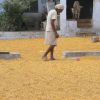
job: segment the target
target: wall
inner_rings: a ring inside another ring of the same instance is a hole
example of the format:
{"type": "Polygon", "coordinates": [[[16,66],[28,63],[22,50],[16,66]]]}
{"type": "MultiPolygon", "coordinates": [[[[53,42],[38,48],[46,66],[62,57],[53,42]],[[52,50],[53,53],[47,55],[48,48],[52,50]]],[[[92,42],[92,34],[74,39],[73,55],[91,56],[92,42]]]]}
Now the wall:
{"type": "Polygon", "coordinates": [[[93,27],[95,31],[100,32],[100,0],[94,0],[94,4],[93,15],[93,26],[95,27],[93,27]]]}
{"type": "Polygon", "coordinates": [[[46,0],[38,0],[38,12],[41,13],[45,12],[46,8],[46,0]]]}
{"type": "Polygon", "coordinates": [[[70,21],[66,20],[66,6],[67,8],[66,4],[67,0],[60,0],[60,1],[64,6],[65,9],[64,10],[61,14],[60,19],[60,28],[61,30],[60,31],[62,35],[71,36],[75,36],[76,32],[86,31],[91,32],[95,32],[99,34],[100,36],[100,11],[99,13],[100,7],[100,0],[94,0],[93,5],[93,18],[92,19],[93,27],[88,29],[83,29],[77,28],[77,22],[75,21],[70,21]]]}

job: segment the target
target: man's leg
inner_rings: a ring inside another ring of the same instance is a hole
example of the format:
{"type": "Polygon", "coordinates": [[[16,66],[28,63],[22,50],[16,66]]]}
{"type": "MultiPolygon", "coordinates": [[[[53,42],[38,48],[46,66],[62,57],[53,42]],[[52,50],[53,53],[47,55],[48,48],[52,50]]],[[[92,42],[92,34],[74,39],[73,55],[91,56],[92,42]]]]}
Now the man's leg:
{"type": "Polygon", "coordinates": [[[75,14],[75,19],[77,19],[77,14],[75,14]]]}
{"type": "Polygon", "coordinates": [[[80,13],[78,13],[78,20],[80,17],[80,13]]]}
{"type": "Polygon", "coordinates": [[[54,47],[54,45],[50,45],[48,49],[46,51],[43,56],[43,58],[46,58],[49,52],[51,52],[51,51],[54,47]]]}
{"type": "Polygon", "coordinates": [[[54,55],[54,48],[56,46],[53,46],[53,49],[52,47],[50,58],[51,56],[50,60],[55,60],[54,55]]]}

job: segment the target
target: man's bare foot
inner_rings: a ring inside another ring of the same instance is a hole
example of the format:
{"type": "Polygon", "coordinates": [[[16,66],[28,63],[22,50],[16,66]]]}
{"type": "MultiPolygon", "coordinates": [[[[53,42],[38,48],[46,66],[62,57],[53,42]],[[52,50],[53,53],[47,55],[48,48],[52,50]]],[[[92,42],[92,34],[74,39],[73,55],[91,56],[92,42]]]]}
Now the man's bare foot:
{"type": "Polygon", "coordinates": [[[54,58],[50,58],[50,60],[57,60],[54,58]]]}

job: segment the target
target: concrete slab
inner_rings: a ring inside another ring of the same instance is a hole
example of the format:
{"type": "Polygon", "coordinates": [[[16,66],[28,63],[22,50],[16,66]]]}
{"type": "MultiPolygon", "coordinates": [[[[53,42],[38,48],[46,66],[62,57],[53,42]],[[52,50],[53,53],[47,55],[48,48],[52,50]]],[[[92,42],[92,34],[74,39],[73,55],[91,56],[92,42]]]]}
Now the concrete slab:
{"type": "Polygon", "coordinates": [[[21,55],[19,53],[15,52],[2,52],[1,50],[0,55],[0,59],[16,59],[21,57],[21,55]]]}
{"type": "Polygon", "coordinates": [[[87,56],[100,56],[100,51],[65,51],[64,50],[63,55],[64,58],[69,57],[74,57],[87,56]]]}

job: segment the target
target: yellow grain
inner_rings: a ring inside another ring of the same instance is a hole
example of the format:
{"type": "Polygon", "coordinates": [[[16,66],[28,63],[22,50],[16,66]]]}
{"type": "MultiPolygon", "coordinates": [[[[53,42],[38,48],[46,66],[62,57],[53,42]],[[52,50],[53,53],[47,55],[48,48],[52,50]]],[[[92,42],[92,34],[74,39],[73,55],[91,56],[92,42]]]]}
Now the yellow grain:
{"type": "Polygon", "coordinates": [[[8,60],[0,60],[0,100],[100,100],[100,57],[92,57],[94,56],[82,57],[81,56],[80,61],[73,59],[62,59],[62,52],[68,50],[72,50],[70,51],[77,50],[100,50],[100,42],[96,43],[92,43],[90,38],[81,38],[73,37],[71,38],[62,38],[58,39],[58,45],[55,49],[55,57],[58,59],[55,61],[50,61],[46,62],[41,60],[41,56],[44,51],[45,51],[47,47],[43,44],[44,40],[42,39],[27,39],[7,40],[0,40],[0,51],[11,51],[20,52],[21,56],[21,58],[20,59],[8,60]]]}

